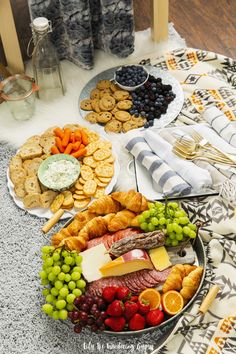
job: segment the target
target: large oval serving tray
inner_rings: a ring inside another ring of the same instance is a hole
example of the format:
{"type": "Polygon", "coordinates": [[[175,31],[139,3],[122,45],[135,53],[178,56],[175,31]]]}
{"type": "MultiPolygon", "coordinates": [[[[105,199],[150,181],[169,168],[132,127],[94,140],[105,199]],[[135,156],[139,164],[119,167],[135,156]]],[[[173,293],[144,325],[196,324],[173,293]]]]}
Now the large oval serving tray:
{"type": "MultiPolygon", "coordinates": [[[[173,121],[177,117],[181,110],[183,105],[184,100],[184,96],[182,88],[179,82],[167,71],[161,70],[155,67],[151,66],[144,66],[148,71],[150,75],[152,75],[157,78],[161,78],[164,84],[169,84],[172,86],[172,90],[176,95],[175,99],[169,104],[166,114],[162,114],[160,118],[154,120],[154,127],[159,128],[165,127],[173,121]]],[[[99,80],[113,80],[115,72],[119,67],[118,66],[104,71],[95,76],[85,85],[80,94],[79,99],[79,111],[83,119],[88,112],[80,109],[80,102],[84,99],[89,98],[91,90],[95,88],[99,80]]]]}

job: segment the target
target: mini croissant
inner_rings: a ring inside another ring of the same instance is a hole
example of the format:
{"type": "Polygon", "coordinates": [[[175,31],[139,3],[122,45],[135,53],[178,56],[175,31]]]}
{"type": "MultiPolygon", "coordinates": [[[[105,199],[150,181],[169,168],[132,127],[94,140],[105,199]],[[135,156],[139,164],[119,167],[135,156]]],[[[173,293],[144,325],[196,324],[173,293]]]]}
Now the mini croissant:
{"type": "Polygon", "coordinates": [[[85,249],[87,245],[87,241],[83,238],[79,236],[77,237],[72,237],[74,236],[66,238],[62,241],[61,245],[65,245],[67,249],[72,250],[77,250],[75,251],[79,252],[85,249]]]}
{"type": "Polygon", "coordinates": [[[126,229],[126,228],[131,226],[132,221],[136,216],[137,215],[129,210],[125,209],[117,213],[111,220],[108,224],[108,230],[111,232],[115,232],[122,229],[126,229]]]}
{"type": "Polygon", "coordinates": [[[192,265],[184,264],[176,264],[176,265],[172,267],[171,272],[167,278],[164,284],[162,289],[163,293],[165,293],[170,290],[179,290],[182,288],[182,284],[184,277],[185,277],[191,272],[196,269],[196,266],[192,265]]]}
{"type": "Polygon", "coordinates": [[[145,197],[142,196],[142,194],[133,190],[131,190],[127,192],[113,192],[111,195],[113,199],[117,201],[124,207],[129,210],[134,212],[139,213],[147,208],[147,202],[145,198],[145,197]]]}
{"type": "Polygon", "coordinates": [[[102,216],[98,216],[89,221],[80,231],[78,235],[79,236],[80,236],[86,240],[88,240],[97,237],[103,236],[108,230],[108,225],[111,220],[114,216],[116,214],[110,213],[103,217],[102,216]]]}
{"type": "Polygon", "coordinates": [[[99,215],[105,215],[111,213],[116,213],[121,210],[121,206],[119,202],[113,199],[111,196],[107,195],[106,195],[94,201],[88,208],[88,209],[91,213],[95,213],[99,215]]]}
{"type": "Polygon", "coordinates": [[[203,270],[203,268],[199,266],[185,277],[184,278],[182,284],[182,288],[180,292],[181,295],[183,296],[185,303],[190,299],[192,298],[199,286],[203,270]]]}

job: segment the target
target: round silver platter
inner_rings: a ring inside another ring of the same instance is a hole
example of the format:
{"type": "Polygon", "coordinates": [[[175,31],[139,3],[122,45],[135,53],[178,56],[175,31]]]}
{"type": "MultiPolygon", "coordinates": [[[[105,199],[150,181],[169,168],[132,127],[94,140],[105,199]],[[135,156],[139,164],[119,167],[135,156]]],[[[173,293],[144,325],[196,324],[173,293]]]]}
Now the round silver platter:
{"type": "MultiPolygon", "coordinates": [[[[148,71],[150,75],[152,75],[157,78],[161,78],[164,84],[168,84],[172,86],[172,90],[176,96],[174,100],[168,105],[167,113],[161,115],[160,119],[154,119],[154,127],[158,128],[162,128],[166,126],[172,122],[176,118],[180,112],[182,108],[184,100],[184,96],[182,88],[180,84],[168,71],[164,71],[152,66],[144,66],[148,71]]],[[[91,90],[95,88],[99,80],[113,80],[115,72],[120,67],[118,66],[113,68],[106,70],[93,77],[83,88],[79,97],[79,110],[82,117],[84,118],[88,111],[85,111],[80,108],[80,102],[84,99],[89,98],[91,90]]]]}

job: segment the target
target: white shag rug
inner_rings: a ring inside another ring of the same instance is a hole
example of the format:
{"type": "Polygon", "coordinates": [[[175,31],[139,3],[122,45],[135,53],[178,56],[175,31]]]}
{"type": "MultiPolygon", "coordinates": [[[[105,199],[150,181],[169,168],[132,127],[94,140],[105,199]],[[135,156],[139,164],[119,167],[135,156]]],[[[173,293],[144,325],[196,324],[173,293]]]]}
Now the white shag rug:
{"type": "MultiPolygon", "coordinates": [[[[135,41],[135,52],[126,59],[121,59],[110,55],[100,50],[96,50],[95,63],[93,70],[85,70],[78,67],[72,63],[66,60],[62,62],[62,68],[66,91],[65,96],[59,98],[49,103],[45,103],[37,99],[36,102],[36,108],[34,116],[29,121],[17,121],[13,118],[8,109],[6,103],[0,104],[0,141],[6,141],[15,147],[19,147],[30,136],[34,134],[39,134],[51,126],[57,125],[62,126],[68,123],[81,123],[89,126],[94,130],[101,131],[98,126],[89,124],[79,116],[78,99],[81,91],[84,86],[89,80],[100,72],[112,67],[128,63],[136,63],[145,57],[160,56],[172,50],[186,46],[185,40],[181,38],[174,28],[173,24],[169,23],[169,40],[158,44],[152,42],[150,29],[138,32],[136,32],[135,41]]],[[[30,63],[27,69],[27,73],[31,74],[30,63]]]]}

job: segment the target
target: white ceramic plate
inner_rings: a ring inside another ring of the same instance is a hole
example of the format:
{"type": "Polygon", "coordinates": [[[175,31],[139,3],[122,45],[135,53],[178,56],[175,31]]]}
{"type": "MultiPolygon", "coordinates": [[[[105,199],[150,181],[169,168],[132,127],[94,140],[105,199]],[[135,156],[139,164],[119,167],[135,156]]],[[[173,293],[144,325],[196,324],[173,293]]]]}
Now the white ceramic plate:
{"type": "MultiPolygon", "coordinates": [[[[174,100],[168,105],[167,113],[161,115],[160,119],[154,119],[154,128],[161,128],[166,126],[172,122],[176,118],[180,112],[182,108],[184,100],[184,96],[182,88],[179,82],[171,75],[170,75],[168,71],[164,71],[151,66],[145,66],[150,75],[152,75],[157,78],[161,78],[164,84],[169,84],[172,86],[172,90],[176,96],[174,100]]],[[[79,99],[79,110],[82,117],[84,118],[88,111],[83,111],[85,110],[80,109],[80,102],[84,99],[89,98],[91,90],[95,88],[99,80],[113,80],[115,72],[119,67],[115,67],[104,71],[97,75],[88,82],[84,87],[81,92],[79,99]]]]}
{"type": "MultiPolygon", "coordinates": [[[[9,168],[7,171],[7,184],[9,191],[9,192],[15,203],[18,207],[22,209],[27,211],[29,214],[34,215],[41,218],[45,218],[49,219],[53,214],[49,209],[40,208],[26,209],[21,199],[18,198],[15,194],[14,190],[14,186],[10,179],[9,172],[9,168]]],[[[117,181],[120,169],[120,166],[118,160],[118,155],[114,148],[112,146],[112,152],[115,158],[114,169],[114,174],[110,182],[107,186],[105,190],[106,195],[107,194],[111,193],[117,181]]],[[[74,209],[73,209],[68,212],[69,211],[65,211],[61,218],[61,220],[70,218],[80,210],[74,209]]],[[[107,140],[104,136],[101,136],[102,139],[106,139],[107,140]]]]}

